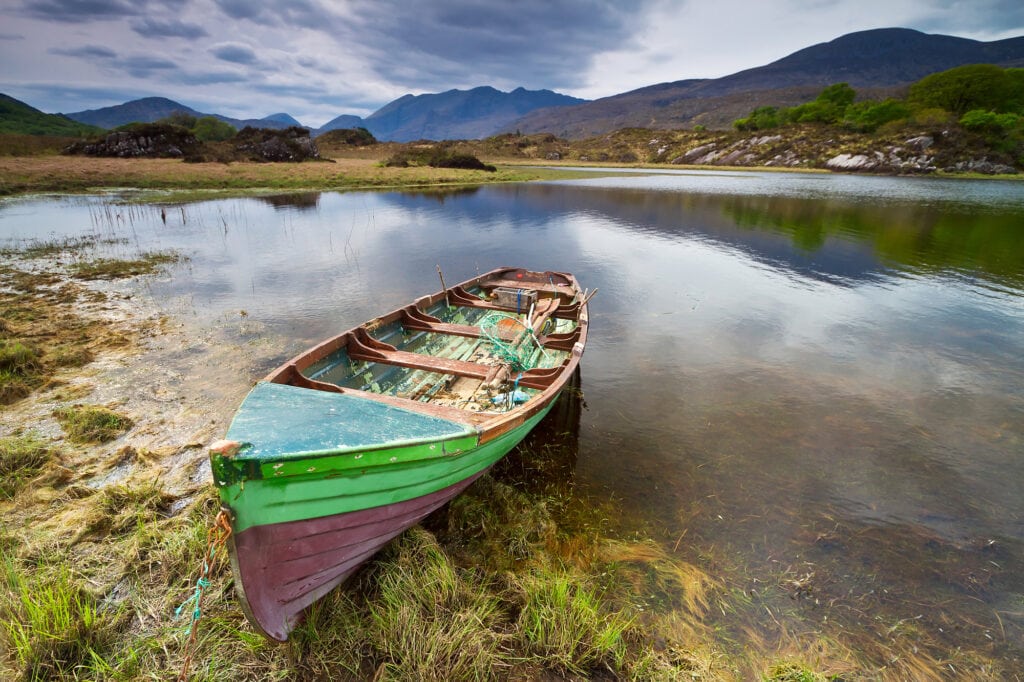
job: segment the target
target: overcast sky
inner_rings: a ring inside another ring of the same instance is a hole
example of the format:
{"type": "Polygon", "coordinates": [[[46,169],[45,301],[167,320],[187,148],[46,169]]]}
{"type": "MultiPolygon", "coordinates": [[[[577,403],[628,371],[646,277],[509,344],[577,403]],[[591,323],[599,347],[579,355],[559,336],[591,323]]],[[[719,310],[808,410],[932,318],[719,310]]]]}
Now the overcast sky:
{"type": "Polygon", "coordinates": [[[988,41],[1024,35],[1024,0],[284,0],[275,3],[256,0],[0,0],[0,91],[47,112],[70,112],[107,106],[146,96],[165,96],[201,111],[251,119],[285,111],[314,128],[343,113],[365,116],[399,96],[491,85],[500,89],[546,89],[592,99],[672,80],[721,76],[773,61],[802,48],[858,30],[897,26],[988,41]]]}

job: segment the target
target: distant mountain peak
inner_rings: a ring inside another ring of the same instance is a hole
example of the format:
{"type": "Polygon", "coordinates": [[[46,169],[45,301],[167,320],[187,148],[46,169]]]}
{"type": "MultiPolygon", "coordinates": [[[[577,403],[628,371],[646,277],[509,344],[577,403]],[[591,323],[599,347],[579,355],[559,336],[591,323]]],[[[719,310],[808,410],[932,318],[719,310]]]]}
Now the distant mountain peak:
{"type": "Polygon", "coordinates": [[[365,119],[365,125],[378,140],[410,141],[420,139],[478,139],[496,134],[513,121],[527,113],[543,108],[572,106],[586,101],[547,90],[531,91],[521,87],[507,93],[488,85],[481,85],[468,90],[453,89],[440,93],[416,95],[405,95],[389,103],[365,119]]]}

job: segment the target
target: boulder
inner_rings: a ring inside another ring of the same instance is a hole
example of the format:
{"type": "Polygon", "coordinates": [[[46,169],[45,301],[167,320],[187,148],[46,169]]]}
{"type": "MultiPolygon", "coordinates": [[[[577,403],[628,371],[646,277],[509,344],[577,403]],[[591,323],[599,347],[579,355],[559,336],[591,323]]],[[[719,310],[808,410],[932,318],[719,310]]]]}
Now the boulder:
{"type": "Polygon", "coordinates": [[[854,171],[861,171],[872,170],[878,166],[879,162],[877,158],[863,154],[852,155],[843,153],[836,156],[828,160],[825,164],[827,168],[835,170],[854,171]]]}

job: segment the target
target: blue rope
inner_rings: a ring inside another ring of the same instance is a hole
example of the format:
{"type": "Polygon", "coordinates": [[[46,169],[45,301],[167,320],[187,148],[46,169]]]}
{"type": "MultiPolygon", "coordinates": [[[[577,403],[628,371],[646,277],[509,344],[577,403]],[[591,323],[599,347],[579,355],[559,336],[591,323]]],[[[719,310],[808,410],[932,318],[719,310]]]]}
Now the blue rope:
{"type": "Polygon", "coordinates": [[[200,601],[203,592],[210,584],[209,580],[204,578],[198,578],[194,593],[184,602],[175,609],[175,619],[180,618],[181,614],[188,606],[194,602],[194,606],[192,610],[190,622],[184,633],[187,635],[191,634],[192,628],[201,617],[200,601]]]}

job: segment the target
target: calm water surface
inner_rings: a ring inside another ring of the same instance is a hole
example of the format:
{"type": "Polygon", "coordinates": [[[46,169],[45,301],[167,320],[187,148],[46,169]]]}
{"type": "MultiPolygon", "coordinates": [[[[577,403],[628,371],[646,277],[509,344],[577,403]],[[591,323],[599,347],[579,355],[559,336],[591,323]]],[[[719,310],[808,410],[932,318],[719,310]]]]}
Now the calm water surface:
{"type": "Polygon", "coordinates": [[[612,501],[622,513],[616,532],[642,531],[724,579],[745,606],[712,614],[726,631],[778,642],[780,633],[814,629],[870,641],[896,640],[900,624],[913,623],[916,638],[941,663],[942,653],[961,645],[1015,667],[1022,660],[1024,609],[1024,183],[879,178],[835,175],[679,172],[483,188],[450,194],[350,193],[219,200],[184,206],[120,206],[108,198],[27,198],[0,203],[0,239],[19,240],[90,234],[128,239],[106,248],[113,253],[175,248],[190,257],[170,278],[150,285],[154,297],[203,326],[244,309],[275,345],[264,370],[319,339],[437,288],[436,263],[450,283],[503,264],[572,271],[584,286],[601,289],[592,304],[592,330],[581,377],[587,406],[580,421],[573,479],[581,497],[612,501]]]}

